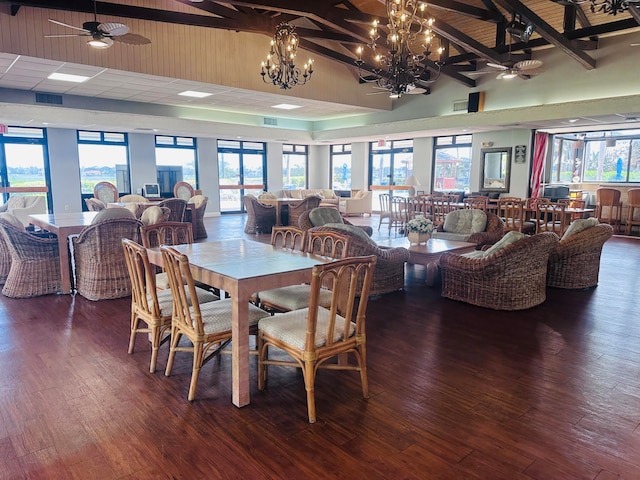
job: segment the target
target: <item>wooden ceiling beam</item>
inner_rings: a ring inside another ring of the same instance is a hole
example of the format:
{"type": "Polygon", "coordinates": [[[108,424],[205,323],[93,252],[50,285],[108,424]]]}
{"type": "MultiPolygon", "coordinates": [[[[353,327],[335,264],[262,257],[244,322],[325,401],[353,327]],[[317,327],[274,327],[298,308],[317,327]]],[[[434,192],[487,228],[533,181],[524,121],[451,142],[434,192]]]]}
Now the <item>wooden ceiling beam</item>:
{"type": "Polygon", "coordinates": [[[496,0],[496,2],[511,13],[518,12],[522,17],[535,25],[537,33],[570,57],[577,61],[587,69],[594,69],[596,65],[596,60],[577,48],[564,36],[558,32],[549,24],[518,0],[496,0]]]}

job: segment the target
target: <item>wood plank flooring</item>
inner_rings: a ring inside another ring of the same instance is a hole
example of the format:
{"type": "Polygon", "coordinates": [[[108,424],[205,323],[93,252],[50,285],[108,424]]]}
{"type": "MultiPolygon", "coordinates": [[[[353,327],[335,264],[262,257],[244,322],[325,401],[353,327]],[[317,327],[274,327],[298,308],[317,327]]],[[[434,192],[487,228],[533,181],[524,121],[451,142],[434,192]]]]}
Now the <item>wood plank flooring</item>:
{"type": "MultiPolygon", "coordinates": [[[[172,377],[164,377],[168,345],[161,347],[156,374],[148,373],[149,341],[139,336],[134,354],[128,355],[129,299],[91,302],[79,296],[48,296],[27,300],[0,298],[0,479],[298,479],[321,478],[360,479],[545,479],[640,479],[640,239],[614,236],[604,247],[599,287],[586,291],[549,290],[545,304],[523,312],[498,312],[440,298],[439,289],[423,286],[425,271],[421,266],[408,266],[405,290],[371,300],[367,323],[370,400],[362,400],[358,375],[351,372],[320,371],[316,387],[318,423],[307,424],[305,394],[300,371],[271,367],[269,389],[259,393],[256,384],[256,360],[253,356],[251,404],[240,410],[231,404],[230,356],[223,356],[202,368],[195,402],[186,402],[191,366],[189,354],[178,354],[172,377]]],[[[209,240],[243,236],[244,216],[206,218],[209,240]]],[[[376,217],[351,220],[378,226],[376,217]]]]}

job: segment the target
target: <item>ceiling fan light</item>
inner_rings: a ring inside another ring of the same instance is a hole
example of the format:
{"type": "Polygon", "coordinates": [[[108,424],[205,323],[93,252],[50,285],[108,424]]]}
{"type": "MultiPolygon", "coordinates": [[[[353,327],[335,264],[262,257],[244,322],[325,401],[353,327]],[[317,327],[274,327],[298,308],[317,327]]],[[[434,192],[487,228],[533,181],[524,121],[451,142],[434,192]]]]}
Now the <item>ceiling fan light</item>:
{"type": "Polygon", "coordinates": [[[512,71],[508,71],[510,72],[504,72],[501,76],[502,79],[511,79],[517,77],[517,73],[512,71]]]}
{"type": "Polygon", "coordinates": [[[95,37],[93,38],[87,42],[88,45],[95,48],[102,49],[110,47],[113,43],[112,39],[107,38],[103,38],[95,37]]]}

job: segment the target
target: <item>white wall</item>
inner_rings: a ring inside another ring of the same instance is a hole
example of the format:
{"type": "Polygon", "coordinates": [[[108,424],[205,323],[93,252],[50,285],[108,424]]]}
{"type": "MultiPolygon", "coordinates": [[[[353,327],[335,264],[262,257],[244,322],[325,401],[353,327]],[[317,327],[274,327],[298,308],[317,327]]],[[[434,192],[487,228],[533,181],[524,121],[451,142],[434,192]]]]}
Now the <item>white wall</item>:
{"type": "Polygon", "coordinates": [[[352,144],[352,190],[368,189],[368,172],[369,150],[369,146],[367,142],[357,142],[352,144]]]}
{"type": "Polygon", "coordinates": [[[77,130],[48,128],[47,133],[48,153],[50,166],[51,188],[53,203],[53,212],[58,213],[67,211],[74,212],[82,212],[79,160],[77,144],[77,130]]]}
{"type": "Polygon", "coordinates": [[[131,193],[137,193],[145,183],[157,183],[157,173],[155,155],[155,135],[150,134],[130,133],[128,135],[131,193]]]}
{"type": "Polygon", "coordinates": [[[309,148],[308,184],[309,189],[319,189],[328,188],[331,182],[330,178],[331,174],[330,169],[330,149],[329,145],[311,145],[309,148]]]}
{"type": "Polygon", "coordinates": [[[220,210],[220,201],[218,185],[219,185],[219,177],[217,147],[217,139],[207,138],[197,138],[197,145],[198,182],[197,186],[208,199],[205,215],[219,214],[220,210]]]}

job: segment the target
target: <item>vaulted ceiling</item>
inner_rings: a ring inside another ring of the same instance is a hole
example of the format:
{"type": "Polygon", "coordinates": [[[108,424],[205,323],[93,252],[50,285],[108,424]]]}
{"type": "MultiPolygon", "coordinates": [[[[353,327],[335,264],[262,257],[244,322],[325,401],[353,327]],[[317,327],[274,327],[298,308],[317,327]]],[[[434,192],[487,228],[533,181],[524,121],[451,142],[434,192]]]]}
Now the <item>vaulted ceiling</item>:
{"type": "MultiPolygon", "coordinates": [[[[574,0],[533,0],[524,2],[516,0],[431,0],[428,4],[428,14],[436,19],[433,27],[446,51],[442,74],[469,87],[475,87],[477,79],[470,73],[483,67],[485,62],[504,63],[510,55],[513,62],[531,58],[531,52],[540,48],[555,47],[566,55],[567,59],[578,63],[587,70],[596,68],[598,64],[590,52],[597,49],[599,37],[627,32],[638,28],[640,21],[639,3],[630,3],[628,10],[612,15],[596,8],[593,12],[590,1],[574,0]],[[525,24],[532,24],[536,29],[527,42],[510,38],[506,28],[515,15],[525,24]]],[[[155,2],[125,0],[109,2],[86,0],[0,0],[0,3],[10,4],[12,16],[18,14],[22,6],[91,13],[96,9],[99,14],[152,21],[272,35],[277,24],[286,21],[294,24],[300,37],[301,46],[306,50],[349,66],[354,66],[356,48],[369,42],[368,28],[372,21],[385,16],[384,0],[264,0],[260,2],[231,0],[223,2],[207,0],[176,0],[162,5],[184,4],[194,8],[173,10],[148,7],[155,2]]],[[[372,60],[366,57],[364,69],[371,69],[372,60]]],[[[435,63],[428,58],[428,66],[435,70],[435,63]]],[[[594,0],[599,5],[603,0],[594,0]]]]}

